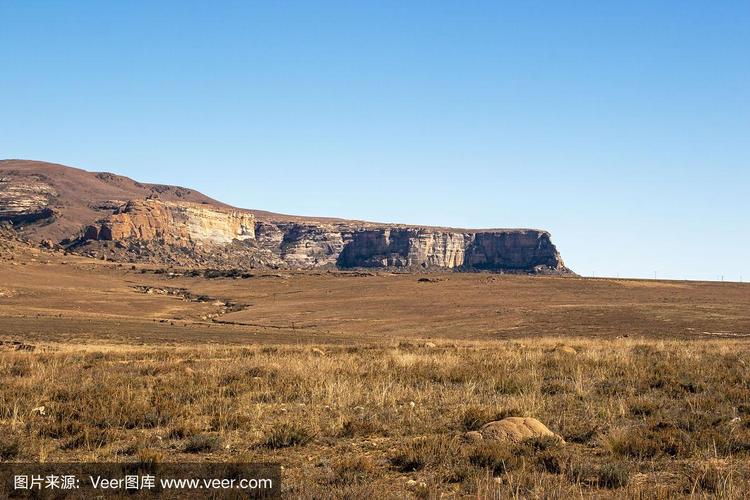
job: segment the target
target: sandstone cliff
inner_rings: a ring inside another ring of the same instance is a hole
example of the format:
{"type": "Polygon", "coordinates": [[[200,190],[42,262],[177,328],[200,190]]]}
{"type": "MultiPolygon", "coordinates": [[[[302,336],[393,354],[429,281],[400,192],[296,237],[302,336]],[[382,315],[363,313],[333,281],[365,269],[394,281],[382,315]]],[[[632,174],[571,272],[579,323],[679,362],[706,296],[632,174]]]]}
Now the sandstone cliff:
{"type": "Polygon", "coordinates": [[[97,224],[87,226],[82,237],[86,240],[104,240],[121,241],[133,238],[148,241],[157,241],[173,244],[184,242],[219,244],[227,244],[235,240],[243,240],[255,237],[255,219],[252,213],[233,210],[216,208],[185,202],[178,203],[151,199],[144,200],[131,200],[121,207],[117,208],[112,215],[97,224]]]}
{"type": "Polygon", "coordinates": [[[383,224],[335,219],[296,217],[230,207],[189,189],[170,186],[143,184],[109,173],[92,173],[52,164],[13,160],[0,162],[0,221],[11,222],[19,233],[29,238],[62,245],[69,250],[96,257],[124,261],[146,261],[176,265],[247,268],[261,266],[302,269],[317,268],[396,268],[406,270],[488,270],[506,272],[569,273],[546,231],[527,229],[470,230],[383,224]]]}
{"type": "Polygon", "coordinates": [[[0,220],[7,220],[15,224],[27,222],[32,222],[52,216],[53,212],[49,206],[50,202],[57,194],[54,188],[45,182],[43,177],[37,176],[31,176],[19,179],[10,175],[3,175],[0,171],[0,220]]]}
{"type": "Polygon", "coordinates": [[[565,268],[548,232],[536,230],[498,230],[467,232],[426,228],[381,228],[355,231],[351,242],[342,251],[337,261],[340,267],[383,267],[469,269],[542,271],[547,270],[559,271],[565,268]]]}

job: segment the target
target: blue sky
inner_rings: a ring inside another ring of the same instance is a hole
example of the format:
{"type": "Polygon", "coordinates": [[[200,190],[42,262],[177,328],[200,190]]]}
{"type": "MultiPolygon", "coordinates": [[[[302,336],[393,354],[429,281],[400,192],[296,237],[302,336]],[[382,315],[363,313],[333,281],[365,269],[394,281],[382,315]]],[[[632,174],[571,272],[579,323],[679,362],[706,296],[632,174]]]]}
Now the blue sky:
{"type": "Polygon", "coordinates": [[[749,1],[389,2],[136,2],[0,0],[0,157],[48,160],[92,170],[114,171],[140,180],[187,185],[237,206],[297,214],[464,227],[535,227],[550,230],[568,265],[581,274],[689,279],[750,279],[750,5],[749,1]]]}

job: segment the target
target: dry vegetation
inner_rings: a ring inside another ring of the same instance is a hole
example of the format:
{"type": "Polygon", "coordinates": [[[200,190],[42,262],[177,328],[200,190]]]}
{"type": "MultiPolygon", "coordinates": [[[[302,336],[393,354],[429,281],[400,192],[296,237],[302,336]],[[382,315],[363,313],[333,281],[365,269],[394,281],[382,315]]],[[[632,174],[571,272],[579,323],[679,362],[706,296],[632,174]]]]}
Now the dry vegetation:
{"type": "Polygon", "coordinates": [[[0,461],[276,461],[283,465],[284,490],[288,497],[316,498],[607,497],[671,498],[680,496],[742,498],[750,488],[750,343],[750,286],[741,284],[539,278],[482,274],[439,274],[424,282],[414,275],[382,273],[259,273],[235,277],[99,263],[80,258],[13,248],[0,255],[0,461]],[[534,417],[565,438],[566,444],[538,439],[515,445],[467,442],[463,434],[493,420],[513,415],[534,417]]]}
{"type": "Polygon", "coordinates": [[[557,339],[430,344],[414,341],[378,346],[169,347],[155,348],[104,345],[76,348],[59,344],[39,345],[35,351],[0,350],[0,460],[65,461],[131,461],[250,460],[277,461],[284,465],[284,490],[289,496],[354,498],[361,497],[482,497],[503,496],[568,498],[574,496],[650,497],[703,496],[743,497],[750,485],[750,345],[726,339],[688,342],[621,339],[568,341],[577,352],[559,348],[557,339]],[[535,416],[566,439],[564,446],[550,440],[534,440],[515,446],[465,442],[461,435],[489,421],[512,415],[535,416]]]}

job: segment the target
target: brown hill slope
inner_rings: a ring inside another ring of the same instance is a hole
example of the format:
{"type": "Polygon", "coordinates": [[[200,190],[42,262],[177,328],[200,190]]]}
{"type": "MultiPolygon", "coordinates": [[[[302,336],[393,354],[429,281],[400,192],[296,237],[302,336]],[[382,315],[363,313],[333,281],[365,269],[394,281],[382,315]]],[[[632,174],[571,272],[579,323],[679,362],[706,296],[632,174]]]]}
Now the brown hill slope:
{"type": "Polygon", "coordinates": [[[156,195],[161,199],[169,201],[184,201],[226,207],[228,206],[193,190],[176,186],[140,183],[126,177],[106,172],[90,172],[80,169],[47,162],[11,159],[0,161],[0,219],[10,220],[25,228],[24,233],[33,239],[44,238],[59,240],[73,235],[86,225],[111,213],[114,209],[132,199],[142,199],[156,195]],[[41,224],[29,224],[49,217],[54,220],[41,224]]]}

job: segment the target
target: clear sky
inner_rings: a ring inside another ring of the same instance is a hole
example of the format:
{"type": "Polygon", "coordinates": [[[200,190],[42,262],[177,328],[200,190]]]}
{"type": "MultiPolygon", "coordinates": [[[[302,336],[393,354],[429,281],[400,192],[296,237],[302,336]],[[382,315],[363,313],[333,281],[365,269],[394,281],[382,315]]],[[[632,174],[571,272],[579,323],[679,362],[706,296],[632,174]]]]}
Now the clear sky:
{"type": "Polygon", "coordinates": [[[124,174],[139,180],[185,185],[237,206],[305,215],[327,215],[380,221],[468,227],[531,227],[548,229],[570,268],[584,275],[705,279],[750,280],[750,1],[438,1],[312,2],[68,1],[0,0],[0,158],[38,159],[124,174]]]}

